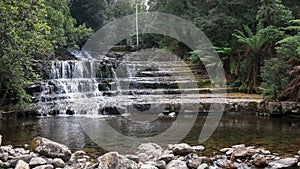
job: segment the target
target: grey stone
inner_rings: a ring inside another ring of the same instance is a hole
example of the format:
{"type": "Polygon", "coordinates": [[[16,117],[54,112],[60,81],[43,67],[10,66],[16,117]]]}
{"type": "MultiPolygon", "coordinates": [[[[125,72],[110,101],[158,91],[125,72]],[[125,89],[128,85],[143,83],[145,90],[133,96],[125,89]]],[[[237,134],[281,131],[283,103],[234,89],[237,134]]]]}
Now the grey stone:
{"type": "Polygon", "coordinates": [[[16,166],[18,161],[21,160],[27,163],[29,163],[32,157],[33,159],[33,156],[31,155],[21,155],[23,156],[14,157],[14,158],[10,160],[10,165],[12,166],[16,166]]]}
{"type": "Polygon", "coordinates": [[[298,160],[297,158],[284,158],[286,159],[282,159],[270,162],[269,164],[271,167],[272,168],[277,169],[284,168],[288,168],[293,166],[297,164],[298,160]]]}
{"type": "Polygon", "coordinates": [[[139,169],[159,169],[157,167],[149,164],[142,164],[139,169]]]}
{"type": "Polygon", "coordinates": [[[71,155],[71,150],[66,146],[62,144],[49,140],[45,138],[39,137],[37,137],[32,141],[31,145],[33,150],[41,155],[48,157],[55,158],[60,158],[66,161],[67,161],[70,159],[71,155]]]}
{"type": "Polygon", "coordinates": [[[165,169],[167,164],[165,161],[159,160],[161,161],[157,161],[155,164],[155,166],[159,169],[165,169]]]}
{"type": "Polygon", "coordinates": [[[116,152],[111,152],[104,154],[105,155],[99,157],[97,160],[99,164],[99,169],[134,169],[138,169],[138,165],[134,161],[130,160],[124,156],[122,155],[120,155],[116,152]]]}
{"type": "Polygon", "coordinates": [[[204,151],[205,149],[205,147],[203,146],[193,146],[192,148],[196,151],[204,151]]]}
{"type": "Polygon", "coordinates": [[[188,169],[188,168],[185,162],[184,161],[176,160],[172,160],[168,165],[167,163],[166,169],[188,169]]]}
{"type": "Polygon", "coordinates": [[[198,168],[203,161],[204,160],[200,158],[196,155],[195,154],[191,155],[188,155],[187,158],[187,166],[190,168],[194,168],[194,169],[198,168]]]}
{"type": "Polygon", "coordinates": [[[218,150],[223,153],[224,153],[231,150],[232,152],[233,150],[233,148],[225,148],[218,150]]]}
{"type": "Polygon", "coordinates": [[[64,168],[65,167],[65,163],[62,159],[58,158],[56,158],[52,160],[51,164],[56,168],[64,168]]]}
{"type": "Polygon", "coordinates": [[[165,154],[161,155],[158,159],[158,160],[162,160],[166,162],[167,163],[168,163],[173,160],[175,159],[175,158],[174,154],[165,154]]]}
{"type": "Polygon", "coordinates": [[[140,162],[144,162],[148,161],[149,157],[146,153],[140,153],[136,156],[138,156],[138,161],[140,162]]]}
{"type": "Polygon", "coordinates": [[[49,165],[42,165],[32,168],[35,169],[54,169],[53,165],[47,164],[49,165]]]}
{"type": "Polygon", "coordinates": [[[209,169],[209,165],[205,163],[204,163],[200,165],[197,169],[209,169]]]}
{"type": "MultiPolygon", "coordinates": [[[[128,154],[126,155],[125,156],[125,157],[137,163],[141,162],[139,161],[139,157],[136,155],[128,154]]],[[[147,158],[148,158],[148,157],[147,156],[147,158]]]]}
{"type": "Polygon", "coordinates": [[[139,149],[138,153],[143,153],[147,154],[149,159],[154,159],[154,160],[158,158],[162,153],[163,151],[162,147],[154,143],[143,143],[145,144],[141,144],[138,148],[139,149]]]}
{"type": "Polygon", "coordinates": [[[16,165],[15,169],[30,169],[29,164],[23,161],[24,160],[19,160],[16,165]]]}
{"type": "Polygon", "coordinates": [[[233,153],[233,155],[237,158],[249,156],[251,156],[256,153],[254,149],[249,149],[244,147],[240,147],[240,148],[235,149],[233,153]]]}
{"type": "Polygon", "coordinates": [[[253,165],[257,167],[264,167],[268,166],[268,163],[266,158],[262,155],[259,155],[255,157],[253,161],[253,165]]]}
{"type": "Polygon", "coordinates": [[[186,155],[190,153],[195,152],[195,150],[189,145],[185,143],[179,143],[181,144],[177,144],[173,145],[173,146],[172,150],[175,155],[186,155]]]}
{"type": "Polygon", "coordinates": [[[10,155],[6,152],[2,153],[0,153],[0,160],[4,161],[5,162],[8,160],[9,156],[10,155]]]}
{"type": "Polygon", "coordinates": [[[34,166],[43,165],[47,163],[46,160],[40,157],[34,157],[30,160],[29,164],[30,166],[34,166]]]}
{"type": "Polygon", "coordinates": [[[2,135],[0,135],[0,147],[2,143],[2,135]]]}

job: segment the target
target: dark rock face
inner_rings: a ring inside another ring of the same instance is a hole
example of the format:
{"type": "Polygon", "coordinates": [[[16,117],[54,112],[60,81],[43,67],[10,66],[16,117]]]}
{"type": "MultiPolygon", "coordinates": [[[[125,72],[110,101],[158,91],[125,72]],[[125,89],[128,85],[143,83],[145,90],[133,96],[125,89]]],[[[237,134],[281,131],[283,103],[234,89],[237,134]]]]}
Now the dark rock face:
{"type": "Polygon", "coordinates": [[[66,161],[70,159],[71,155],[71,150],[66,146],[62,144],[55,142],[52,141],[45,138],[40,137],[36,137],[32,142],[31,144],[31,148],[34,152],[38,153],[47,157],[56,158],[60,158],[66,161]]]}

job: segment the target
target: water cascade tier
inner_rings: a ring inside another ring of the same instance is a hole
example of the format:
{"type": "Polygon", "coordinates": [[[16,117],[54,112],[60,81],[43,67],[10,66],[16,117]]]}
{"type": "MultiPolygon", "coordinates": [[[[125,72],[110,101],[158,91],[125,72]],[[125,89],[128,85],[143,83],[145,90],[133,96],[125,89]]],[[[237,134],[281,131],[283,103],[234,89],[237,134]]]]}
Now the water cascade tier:
{"type": "MultiPolygon", "coordinates": [[[[211,103],[218,102],[223,95],[217,93],[227,92],[226,88],[211,89],[209,79],[204,66],[200,64],[188,64],[179,59],[166,56],[158,58],[153,55],[142,55],[137,52],[132,53],[116,53],[103,56],[96,60],[89,56],[84,58],[80,55],[74,55],[79,59],[59,61],[52,61],[51,72],[50,78],[39,82],[32,86],[30,90],[34,100],[37,111],[43,114],[66,114],[89,115],[125,114],[134,112],[145,113],[160,113],[165,114],[182,112],[207,112],[211,103]],[[215,94],[211,94],[213,90],[218,90],[215,94]]],[[[236,99],[244,104],[248,104],[252,102],[258,103],[262,98],[244,95],[235,96],[233,93],[228,93],[226,101],[228,105],[237,102],[236,99]]],[[[238,108],[234,104],[232,108],[238,108]]]]}

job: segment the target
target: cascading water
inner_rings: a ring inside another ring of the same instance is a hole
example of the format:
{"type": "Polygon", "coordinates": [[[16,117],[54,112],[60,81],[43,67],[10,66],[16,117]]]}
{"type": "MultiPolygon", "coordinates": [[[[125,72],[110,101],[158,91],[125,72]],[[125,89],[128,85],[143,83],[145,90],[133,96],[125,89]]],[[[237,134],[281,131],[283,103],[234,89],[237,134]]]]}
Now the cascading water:
{"type": "MultiPolygon", "coordinates": [[[[90,115],[117,114],[121,114],[129,112],[128,107],[135,106],[140,110],[146,110],[151,105],[155,107],[162,104],[169,105],[182,101],[181,95],[181,91],[191,89],[179,89],[179,86],[190,86],[184,84],[195,83],[197,81],[192,81],[190,77],[186,75],[184,68],[185,66],[183,62],[165,60],[153,61],[145,61],[146,56],[135,55],[134,53],[126,54],[123,58],[119,58],[120,54],[111,56],[102,56],[103,60],[92,60],[90,55],[85,52],[70,51],[77,58],[73,60],[56,61],[52,61],[51,74],[50,79],[40,82],[41,91],[38,97],[38,108],[43,112],[50,114],[58,113],[61,114],[86,114],[90,115]]],[[[192,102],[197,102],[194,98],[186,97],[183,101],[192,102]]],[[[172,111],[176,110],[172,107],[172,111]]]]}

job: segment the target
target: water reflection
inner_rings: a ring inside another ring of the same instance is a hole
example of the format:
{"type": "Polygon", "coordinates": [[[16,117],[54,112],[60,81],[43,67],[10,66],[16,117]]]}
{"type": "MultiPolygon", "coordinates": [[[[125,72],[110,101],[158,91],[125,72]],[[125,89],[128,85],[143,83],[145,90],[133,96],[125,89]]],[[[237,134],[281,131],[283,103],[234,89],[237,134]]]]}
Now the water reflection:
{"type": "MultiPolygon", "coordinates": [[[[219,150],[221,148],[230,146],[234,144],[238,144],[243,143],[247,145],[252,145],[264,147],[270,150],[281,154],[286,153],[294,154],[300,150],[300,118],[294,118],[275,119],[261,118],[254,115],[248,115],[226,114],[223,117],[216,131],[212,136],[204,145],[207,149],[205,153],[209,154],[219,150]]],[[[89,138],[81,126],[79,118],[84,118],[91,126],[100,131],[101,137],[105,137],[109,138],[111,134],[104,130],[101,120],[104,122],[104,118],[97,119],[82,117],[50,117],[31,119],[21,119],[14,121],[0,121],[0,132],[3,137],[3,144],[11,144],[15,146],[22,145],[31,141],[34,137],[39,136],[45,137],[65,144],[73,149],[92,148],[99,150],[101,148],[89,138]]],[[[134,134],[136,136],[152,136],[167,129],[173,122],[169,120],[158,120],[145,126],[141,131],[141,125],[127,125],[127,121],[119,117],[110,117],[108,121],[119,130],[129,136],[134,134]]],[[[206,118],[206,115],[199,115],[194,126],[186,137],[181,141],[197,145],[198,138],[206,118]]],[[[122,147],[121,141],[118,147],[118,151],[125,153],[137,147],[122,147]]],[[[117,146],[112,143],[107,142],[105,146],[117,146]]],[[[170,137],[164,139],[171,142],[170,137]]],[[[188,124],[188,115],[186,122],[188,124]]],[[[183,126],[186,124],[180,124],[183,126]]],[[[169,133],[170,136],[173,134],[169,133]]]]}

